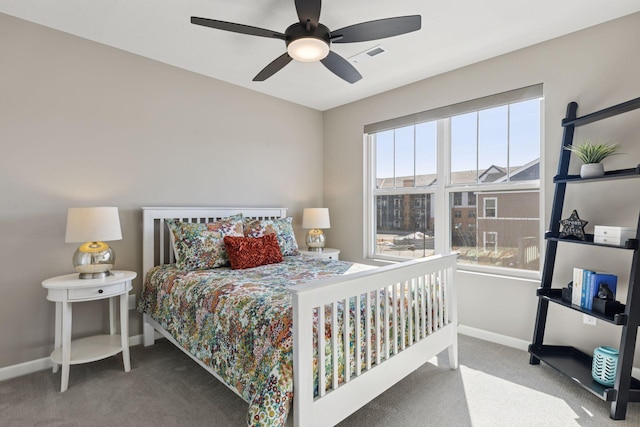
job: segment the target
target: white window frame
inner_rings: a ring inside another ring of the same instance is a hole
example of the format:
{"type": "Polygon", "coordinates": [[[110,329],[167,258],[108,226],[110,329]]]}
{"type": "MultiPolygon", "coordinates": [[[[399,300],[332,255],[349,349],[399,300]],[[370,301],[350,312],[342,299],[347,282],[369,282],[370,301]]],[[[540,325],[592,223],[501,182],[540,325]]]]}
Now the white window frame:
{"type": "Polygon", "coordinates": [[[483,231],[483,250],[488,251],[487,247],[488,243],[490,244],[488,237],[490,236],[494,236],[493,241],[493,248],[491,249],[493,252],[497,252],[498,244],[498,233],[496,232],[485,231],[484,233],[483,231]]]}
{"type": "Polygon", "coordinates": [[[483,198],[483,218],[487,219],[488,218],[498,218],[498,201],[497,197],[487,197],[483,198]],[[495,212],[493,216],[488,216],[487,213],[487,209],[491,209],[495,212]],[[488,201],[491,200],[495,203],[493,207],[487,207],[487,201],[488,201]]]}
{"type": "MultiPolygon", "coordinates": [[[[525,96],[519,99],[510,99],[506,104],[514,103],[540,97],[540,128],[540,180],[534,181],[499,183],[478,183],[471,185],[451,184],[450,170],[451,158],[450,135],[450,117],[456,114],[450,111],[459,104],[408,116],[373,125],[365,126],[363,141],[365,155],[363,160],[365,185],[365,191],[363,195],[364,214],[363,229],[363,254],[365,258],[386,261],[405,261],[406,258],[376,253],[375,225],[376,215],[375,196],[386,195],[413,194],[433,194],[432,201],[435,205],[434,214],[435,253],[445,253],[451,246],[451,210],[452,193],[456,192],[473,191],[476,196],[476,207],[478,198],[483,192],[494,191],[521,191],[534,190],[539,192],[539,233],[540,239],[539,248],[543,248],[544,240],[544,193],[544,149],[544,100],[542,96],[542,84],[520,90],[525,92],[532,87],[539,91],[537,96],[525,96]],[[436,120],[436,165],[437,171],[436,186],[400,188],[376,189],[376,155],[373,134],[382,130],[402,126],[402,121],[414,120],[413,124],[436,120]],[[418,116],[428,117],[430,115],[436,116],[431,120],[416,120],[418,116]],[[444,117],[436,117],[442,113],[444,117]]],[[[540,249],[540,270],[534,271],[495,267],[483,265],[459,264],[458,269],[505,276],[539,279],[544,261],[544,252],[540,249]]],[[[484,99],[469,101],[468,112],[494,107],[500,104],[483,104],[484,99]]]]}

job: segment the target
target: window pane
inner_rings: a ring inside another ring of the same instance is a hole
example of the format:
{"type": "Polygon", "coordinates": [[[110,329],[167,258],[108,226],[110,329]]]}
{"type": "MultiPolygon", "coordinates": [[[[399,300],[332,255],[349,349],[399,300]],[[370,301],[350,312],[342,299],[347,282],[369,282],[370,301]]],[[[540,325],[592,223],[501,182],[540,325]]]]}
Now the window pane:
{"type": "Polygon", "coordinates": [[[394,164],[393,131],[386,131],[375,134],[373,141],[375,145],[376,161],[376,188],[393,188],[394,164]]]}
{"type": "Polygon", "coordinates": [[[512,167],[510,179],[516,181],[539,179],[539,168],[540,148],[540,99],[535,99],[510,105],[510,118],[509,133],[510,143],[509,162],[512,167]]]}
{"type": "Polygon", "coordinates": [[[508,148],[508,106],[501,106],[494,108],[480,111],[478,123],[478,142],[479,150],[478,155],[479,177],[479,182],[494,182],[506,177],[508,172],[507,167],[509,166],[507,162],[508,148]]]}
{"type": "Polygon", "coordinates": [[[416,125],[415,130],[416,139],[415,143],[416,159],[416,186],[424,186],[435,185],[437,169],[436,144],[437,133],[436,122],[427,122],[416,125]]]}
{"type": "Polygon", "coordinates": [[[456,184],[477,183],[477,171],[477,112],[451,117],[451,183],[456,184]]]}
{"type": "Polygon", "coordinates": [[[484,211],[490,211],[492,215],[477,211],[478,208],[467,203],[469,199],[467,192],[455,193],[451,195],[450,209],[452,213],[451,228],[451,249],[460,252],[458,262],[465,264],[483,265],[539,271],[539,191],[503,191],[505,192],[477,193],[478,206],[482,206],[484,211]],[[454,206],[453,199],[456,194],[461,194],[463,206],[454,206]],[[466,212],[460,217],[455,217],[455,210],[466,212]]]}
{"type": "Polygon", "coordinates": [[[402,128],[395,129],[395,163],[396,187],[413,187],[414,185],[415,162],[414,149],[414,126],[410,126],[402,128]]]}
{"type": "Polygon", "coordinates": [[[407,194],[403,195],[379,195],[375,197],[376,215],[376,244],[375,254],[388,255],[410,258],[416,258],[433,255],[434,251],[434,196],[430,194],[407,194]]]}

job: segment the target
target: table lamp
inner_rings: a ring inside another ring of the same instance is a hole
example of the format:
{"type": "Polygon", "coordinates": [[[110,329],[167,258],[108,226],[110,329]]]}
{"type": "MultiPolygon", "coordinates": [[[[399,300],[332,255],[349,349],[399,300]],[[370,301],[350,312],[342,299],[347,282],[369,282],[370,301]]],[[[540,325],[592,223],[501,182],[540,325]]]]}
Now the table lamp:
{"type": "Polygon", "coordinates": [[[121,240],[122,237],[117,207],[92,207],[88,208],[69,208],[68,211],[65,242],[70,243],[84,242],[77,250],[73,256],[73,264],[75,269],[79,274],[79,279],[90,279],[107,277],[115,262],[115,252],[105,241],[121,240]]]}
{"type": "Polygon", "coordinates": [[[321,252],[325,245],[325,237],[322,229],[326,229],[330,228],[330,221],[328,208],[305,208],[303,211],[302,227],[309,230],[306,237],[306,244],[309,251],[316,251],[321,252]]]}

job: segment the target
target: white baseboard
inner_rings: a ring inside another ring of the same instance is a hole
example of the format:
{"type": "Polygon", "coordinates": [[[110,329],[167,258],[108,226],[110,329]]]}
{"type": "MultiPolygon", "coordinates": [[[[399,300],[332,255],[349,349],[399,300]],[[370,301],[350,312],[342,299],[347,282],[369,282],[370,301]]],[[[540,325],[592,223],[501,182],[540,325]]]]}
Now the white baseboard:
{"type": "MultiPolygon", "coordinates": [[[[2,381],[17,377],[52,368],[53,364],[50,358],[46,356],[46,358],[39,359],[18,364],[0,368],[0,381],[2,381]]],[[[143,344],[143,335],[141,334],[129,337],[129,345],[132,346],[143,344]]]]}
{"type": "Polygon", "coordinates": [[[53,365],[51,360],[48,356],[47,358],[43,358],[6,367],[0,368],[0,381],[2,381],[13,378],[43,370],[52,368],[53,365]]]}
{"type": "Polygon", "coordinates": [[[525,351],[528,351],[529,341],[525,341],[520,339],[507,336],[488,331],[483,330],[463,325],[459,325],[458,330],[459,333],[465,335],[476,338],[510,347],[525,351]]]}
{"type": "MultiPolygon", "coordinates": [[[[523,340],[487,331],[459,324],[458,331],[461,334],[495,343],[520,350],[527,351],[531,342],[523,340]]],[[[635,378],[640,378],[640,368],[632,367],[632,376],[635,378]]]]}

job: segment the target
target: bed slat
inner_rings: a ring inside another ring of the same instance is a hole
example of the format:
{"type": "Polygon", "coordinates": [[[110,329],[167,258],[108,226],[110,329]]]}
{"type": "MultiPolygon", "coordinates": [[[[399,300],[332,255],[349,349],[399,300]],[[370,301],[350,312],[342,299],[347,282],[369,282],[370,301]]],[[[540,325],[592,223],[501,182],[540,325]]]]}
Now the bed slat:
{"type": "Polygon", "coordinates": [[[376,348],[375,346],[376,362],[376,366],[380,365],[381,357],[381,338],[382,336],[380,332],[380,318],[382,314],[381,311],[382,310],[380,298],[382,289],[376,289],[375,292],[375,340],[376,348]]]}
{"type": "Polygon", "coordinates": [[[318,312],[318,323],[317,327],[318,335],[318,360],[319,392],[319,396],[323,397],[326,393],[326,378],[324,374],[325,370],[325,361],[326,357],[325,348],[325,338],[326,334],[325,329],[325,306],[323,305],[317,308],[318,312]]]}
{"type": "Polygon", "coordinates": [[[350,303],[351,299],[349,298],[344,301],[343,318],[344,318],[343,322],[344,324],[343,341],[344,349],[343,349],[345,357],[344,372],[344,381],[347,382],[350,380],[351,372],[350,374],[351,363],[350,340],[351,340],[350,329],[350,303]]]}
{"type": "Polygon", "coordinates": [[[332,368],[333,374],[332,389],[337,389],[339,385],[339,381],[338,346],[338,305],[336,301],[331,303],[332,322],[331,321],[332,361],[332,368]]]}

